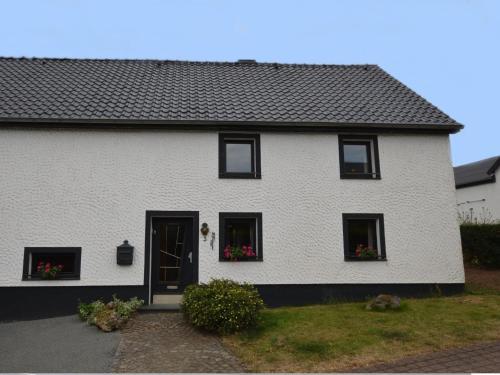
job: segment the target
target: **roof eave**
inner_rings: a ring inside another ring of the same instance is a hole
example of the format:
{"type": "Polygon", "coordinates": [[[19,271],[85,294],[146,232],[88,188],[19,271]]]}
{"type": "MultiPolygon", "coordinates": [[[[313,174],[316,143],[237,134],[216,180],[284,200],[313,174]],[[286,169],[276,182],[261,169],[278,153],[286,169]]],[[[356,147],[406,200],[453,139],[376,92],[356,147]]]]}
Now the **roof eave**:
{"type": "Polygon", "coordinates": [[[470,182],[460,184],[456,184],[456,189],[466,188],[469,187],[486,184],[493,183],[497,182],[496,181],[496,179],[495,175],[492,175],[485,178],[478,180],[472,181],[468,181],[470,182]]]}
{"type": "Polygon", "coordinates": [[[245,130],[250,129],[254,130],[283,131],[329,131],[333,132],[346,131],[372,131],[376,130],[392,132],[424,132],[452,134],[459,132],[464,126],[460,124],[428,124],[416,123],[412,124],[370,123],[347,123],[310,121],[306,122],[260,121],[196,120],[155,120],[133,119],[68,119],[46,118],[0,118],[0,127],[26,127],[97,128],[114,128],[169,129],[228,130],[245,130]]]}

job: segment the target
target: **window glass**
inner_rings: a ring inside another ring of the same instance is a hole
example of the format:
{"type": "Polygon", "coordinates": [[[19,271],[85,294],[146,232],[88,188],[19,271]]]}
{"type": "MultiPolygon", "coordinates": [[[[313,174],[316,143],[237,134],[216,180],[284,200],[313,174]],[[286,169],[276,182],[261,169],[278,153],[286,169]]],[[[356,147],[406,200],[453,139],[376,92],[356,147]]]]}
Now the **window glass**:
{"type": "Polygon", "coordinates": [[[371,167],[370,154],[370,144],[362,142],[358,143],[349,142],[349,143],[346,142],[343,147],[344,151],[344,168],[346,173],[371,173],[372,169],[371,167]]]}
{"type": "Polygon", "coordinates": [[[378,254],[377,246],[377,223],[376,219],[362,220],[353,219],[348,221],[348,232],[349,254],[352,256],[361,256],[360,252],[364,249],[368,250],[372,249],[375,254],[378,254]]]}
{"type": "Polygon", "coordinates": [[[51,279],[80,279],[81,248],[73,247],[25,247],[23,265],[23,280],[51,279]]]}
{"type": "Polygon", "coordinates": [[[262,239],[261,230],[262,232],[261,222],[262,218],[261,213],[241,213],[241,215],[237,213],[220,213],[219,219],[221,238],[219,242],[219,261],[258,261],[262,260],[262,239]]]}
{"type": "Polygon", "coordinates": [[[250,245],[255,250],[255,233],[256,219],[226,219],[225,238],[225,245],[236,246],[241,247],[250,245]]]}
{"type": "Polygon", "coordinates": [[[36,275],[40,273],[38,269],[39,265],[43,264],[45,267],[48,263],[52,266],[61,266],[60,274],[71,274],[75,272],[75,254],[69,253],[54,254],[46,253],[33,253],[31,258],[32,260],[31,266],[32,274],[36,275]]]}
{"type": "Polygon", "coordinates": [[[252,151],[253,143],[231,143],[227,142],[226,145],[226,172],[245,173],[252,173],[253,171],[252,151]]]}

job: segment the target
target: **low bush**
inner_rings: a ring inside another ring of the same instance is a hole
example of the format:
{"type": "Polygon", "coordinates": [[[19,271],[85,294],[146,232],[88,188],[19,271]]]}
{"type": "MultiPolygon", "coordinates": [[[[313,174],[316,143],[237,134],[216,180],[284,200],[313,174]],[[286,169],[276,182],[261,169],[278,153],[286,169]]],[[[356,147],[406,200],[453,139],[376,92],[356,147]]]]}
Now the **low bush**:
{"type": "Polygon", "coordinates": [[[500,268],[500,224],[462,224],[460,228],[464,258],[465,262],[489,268],[500,268]]]}
{"type": "Polygon", "coordinates": [[[182,305],[182,310],[187,320],[193,325],[198,328],[221,334],[225,334],[235,332],[255,325],[258,319],[260,310],[264,307],[263,301],[255,287],[247,283],[242,284],[226,279],[215,279],[206,284],[192,285],[187,288],[184,293],[182,305]]]}
{"type": "Polygon", "coordinates": [[[96,326],[103,331],[108,332],[121,328],[144,302],[144,301],[134,297],[128,301],[124,301],[119,299],[114,295],[112,301],[105,303],[103,301],[99,300],[89,303],[79,303],[78,308],[78,314],[81,320],[96,326]]]}

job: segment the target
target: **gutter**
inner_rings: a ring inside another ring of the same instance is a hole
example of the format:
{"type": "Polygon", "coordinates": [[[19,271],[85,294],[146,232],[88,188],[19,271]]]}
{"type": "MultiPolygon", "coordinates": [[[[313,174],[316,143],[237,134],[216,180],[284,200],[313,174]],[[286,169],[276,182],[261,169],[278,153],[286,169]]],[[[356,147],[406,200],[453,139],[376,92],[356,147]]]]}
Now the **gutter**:
{"type": "Polygon", "coordinates": [[[155,120],[133,119],[79,119],[35,118],[0,118],[0,128],[66,128],[70,129],[77,128],[100,129],[142,129],[146,130],[155,129],[184,130],[234,130],[304,132],[365,132],[373,131],[390,132],[455,134],[465,127],[460,124],[423,124],[415,123],[401,124],[379,123],[344,123],[322,122],[286,122],[264,121],[251,121],[185,120],[155,120]]]}

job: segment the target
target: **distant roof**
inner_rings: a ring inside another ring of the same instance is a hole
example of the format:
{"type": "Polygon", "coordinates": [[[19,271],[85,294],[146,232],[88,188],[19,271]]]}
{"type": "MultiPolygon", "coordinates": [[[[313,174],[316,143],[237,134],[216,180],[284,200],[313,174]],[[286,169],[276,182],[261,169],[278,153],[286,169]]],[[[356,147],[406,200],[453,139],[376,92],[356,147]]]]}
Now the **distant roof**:
{"type": "Polygon", "coordinates": [[[492,182],[495,182],[495,173],[500,165],[500,156],[496,156],[460,166],[454,167],[454,171],[456,188],[460,188],[492,182]]]}
{"type": "Polygon", "coordinates": [[[198,62],[159,60],[121,60],[22,58],[0,58],[0,122],[100,121],[133,122],[225,122],[240,123],[245,122],[268,123],[370,125],[386,125],[391,128],[439,129],[457,132],[461,125],[377,66],[373,65],[326,65],[258,63],[252,60],[241,60],[237,62],[198,62]]]}

